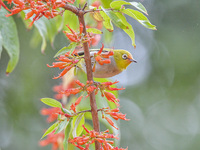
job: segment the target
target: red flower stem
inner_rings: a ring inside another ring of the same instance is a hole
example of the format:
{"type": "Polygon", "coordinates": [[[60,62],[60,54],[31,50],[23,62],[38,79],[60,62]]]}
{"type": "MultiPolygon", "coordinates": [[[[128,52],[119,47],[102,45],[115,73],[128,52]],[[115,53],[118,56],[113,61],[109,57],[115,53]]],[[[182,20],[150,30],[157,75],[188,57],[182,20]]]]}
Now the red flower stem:
{"type": "MultiPolygon", "coordinates": [[[[92,118],[93,123],[94,131],[99,132],[100,132],[100,127],[99,125],[98,112],[95,97],[95,95],[94,90],[90,95],[90,102],[92,118]]],[[[93,75],[92,70],[91,59],[89,49],[88,42],[84,42],[83,44],[84,52],[85,55],[84,55],[86,66],[87,76],[87,80],[89,81],[93,81],[93,75]]],[[[83,26],[83,34],[85,35],[87,34],[86,29],[86,27],[84,17],[85,12],[83,8],[81,11],[81,9],[67,3],[63,8],[70,11],[74,13],[78,16],[79,20],[79,21],[83,26]]],[[[95,144],[95,150],[100,150],[100,143],[96,141],[95,144]]]]}

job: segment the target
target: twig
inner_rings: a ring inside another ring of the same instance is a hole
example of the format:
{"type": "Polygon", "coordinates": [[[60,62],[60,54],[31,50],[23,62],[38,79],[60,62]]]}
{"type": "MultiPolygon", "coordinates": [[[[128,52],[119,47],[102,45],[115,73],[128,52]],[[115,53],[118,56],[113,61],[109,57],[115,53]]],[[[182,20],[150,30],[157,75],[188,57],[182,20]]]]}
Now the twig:
{"type": "MultiPolygon", "coordinates": [[[[103,9],[88,9],[90,10],[85,10],[84,14],[91,12],[103,11],[103,9]]],[[[108,9],[104,9],[108,11],[112,10],[113,12],[113,9],[112,8],[108,9]]]]}
{"type": "MultiPolygon", "coordinates": [[[[74,114],[76,115],[82,113],[91,112],[91,110],[85,110],[83,111],[81,111],[74,114]]],[[[97,111],[101,111],[103,109],[97,109],[97,111]]]]}

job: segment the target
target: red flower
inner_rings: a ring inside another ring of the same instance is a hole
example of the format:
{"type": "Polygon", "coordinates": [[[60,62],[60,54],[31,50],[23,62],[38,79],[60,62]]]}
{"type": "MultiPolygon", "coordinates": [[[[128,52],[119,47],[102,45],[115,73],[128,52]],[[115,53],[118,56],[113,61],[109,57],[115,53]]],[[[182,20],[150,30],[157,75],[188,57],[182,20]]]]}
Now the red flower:
{"type": "Polygon", "coordinates": [[[55,131],[51,132],[53,133],[48,134],[46,139],[40,141],[39,144],[41,146],[45,146],[49,144],[52,144],[52,150],[58,150],[60,146],[61,147],[63,148],[64,133],[60,132],[61,133],[54,134],[55,131]]]}
{"type": "Polygon", "coordinates": [[[75,0],[62,0],[58,1],[54,0],[49,1],[43,0],[39,0],[35,1],[31,0],[4,0],[7,1],[9,5],[10,4],[13,3],[13,6],[11,10],[8,9],[2,1],[3,0],[0,0],[0,7],[1,5],[4,7],[9,11],[12,13],[10,14],[5,15],[8,17],[12,15],[16,14],[22,11],[23,10],[31,10],[30,12],[26,14],[25,19],[28,19],[34,15],[33,20],[30,24],[30,26],[37,20],[44,16],[49,19],[49,18],[53,18],[58,15],[63,13],[65,11],[57,8],[61,8],[65,6],[67,2],[72,3],[74,3],[75,0]]]}
{"type": "Polygon", "coordinates": [[[51,108],[45,108],[41,109],[41,114],[44,115],[48,115],[47,122],[52,122],[57,119],[59,114],[64,115],[64,114],[61,110],[61,109],[57,107],[53,107],[51,108]]]}
{"type": "Polygon", "coordinates": [[[119,102],[118,104],[119,100],[119,99],[116,98],[115,95],[109,92],[106,92],[105,90],[104,94],[108,101],[114,102],[116,105],[117,106],[119,106],[119,102]]]}
{"type": "Polygon", "coordinates": [[[119,113],[119,108],[116,108],[111,110],[108,109],[104,111],[106,113],[104,114],[109,114],[112,118],[116,120],[120,119],[128,121],[131,119],[126,119],[126,114],[119,113]]]}
{"type": "Polygon", "coordinates": [[[75,112],[73,113],[76,113],[76,107],[81,101],[83,97],[84,96],[80,96],[73,105],[73,102],[70,107],[71,110],[75,112]]]}
{"type": "Polygon", "coordinates": [[[111,146],[110,144],[113,144],[114,142],[107,139],[118,139],[117,137],[112,134],[108,134],[109,130],[107,130],[103,132],[97,132],[93,130],[89,131],[83,124],[83,127],[86,132],[86,134],[78,137],[72,138],[74,139],[69,139],[69,142],[74,145],[78,148],[82,150],[89,150],[89,146],[96,141],[100,143],[101,145],[101,150],[126,150],[124,149],[120,149],[116,147],[111,146]],[[85,147],[82,146],[85,145],[85,147]]]}
{"type": "Polygon", "coordinates": [[[58,62],[53,62],[52,65],[53,66],[51,66],[47,64],[47,66],[51,68],[55,68],[64,69],[58,76],[53,78],[53,79],[57,79],[63,76],[73,67],[80,61],[77,59],[76,58],[73,54],[73,52],[70,57],[69,59],[69,53],[64,54],[66,55],[62,55],[58,57],[57,61],[60,61],[58,62]]]}
{"type": "Polygon", "coordinates": [[[104,49],[104,44],[102,44],[102,46],[98,52],[94,54],[94,57],[96,61],[97,62],[101,65],[108,64],[111,62],[110,59],[106,59],[104,58],[109,58],[109,56],[112,56],[114,54],[113,51],[108,51],[110,52],[104,53],[102,55],[103,47],[104,49]]]}
{"type": "Polygon", "coordinates": [[[110,125],[114,127],[114,128],[118,130],[118,129],[120,129],[115,126],[113,121],[107,117],[105,117],[105,118],[110,125]]]}
{"type": "MultiPolygon", "coordinates": [[[[88,42],[89,46],[96,46],[100,40],[101,38],[101,36],[97,34],[89,33],[88,33],[85,35],[82,34],[83,30],[83,26],[81,23],[79,26],[79,32],[75,32],[74,30],[69,27],[69,25],[65,25],[68,27],[69,31],[63,31],[67,37],[71,42],[81,43],[88,42]]],[[[87,28],[89,28],[88,26],[87,28]]]]}

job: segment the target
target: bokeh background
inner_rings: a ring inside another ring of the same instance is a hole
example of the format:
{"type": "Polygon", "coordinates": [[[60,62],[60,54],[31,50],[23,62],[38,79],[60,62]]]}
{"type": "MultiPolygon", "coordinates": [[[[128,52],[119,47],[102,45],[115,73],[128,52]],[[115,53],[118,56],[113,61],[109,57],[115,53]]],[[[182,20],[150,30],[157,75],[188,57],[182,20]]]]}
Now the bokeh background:
{"type": "MultiPolygon", "coordinates": [[[[124,147],[128,146],[130,150],[198,150],[200,147],[200,14],[200,0],[166,0],[142,0],[143,5],[147,8],[150,21],[157,26],[158,31],[151,31],[145,28],[135,21],[132,22],[136,35],[136,41],[137,49],[132,48],[130,38],[117,28],[112,43],[106,46],[126,49],[130,51],[138,62],[137,64],[131,64],[125,72],[113,78],[119,80],[121,85],[127,89],[120,92],[121,108],[122,112],[127,114],[127,118],[132,119],[128,122],[124,121],[120,121],[121,133],[121,146],[124,147]]],[[[40,115],[40,109],[45,106],[38,100],[43,97],[53,97],[52,86],[59,82],[51,79],[55,74],[54,70],[47,68],[45,64],[50,64],[56,51],[52,49],[49,43],[44,56],[40,51],[40,44],[36,47],[30,46],[33,30],[27,31],[21,19],[16,17],[18,31],[20,42],[20,59],[15,71],[8,76],[5,75],[6,67],[9,58],[5,51],[3,51],[0,62],[0,150],[21,150],[25,149],[32,150],[47,150],[52,148],[50,146],[44,147],[38,146],[38,142],[41,137],[44,130],[49,126],[45,120],[46,118],[40,115]]],[[[59,49],[64,45],[66,41],[61,34],[56,37],[54,45],[55,49],[59,49]]]]}

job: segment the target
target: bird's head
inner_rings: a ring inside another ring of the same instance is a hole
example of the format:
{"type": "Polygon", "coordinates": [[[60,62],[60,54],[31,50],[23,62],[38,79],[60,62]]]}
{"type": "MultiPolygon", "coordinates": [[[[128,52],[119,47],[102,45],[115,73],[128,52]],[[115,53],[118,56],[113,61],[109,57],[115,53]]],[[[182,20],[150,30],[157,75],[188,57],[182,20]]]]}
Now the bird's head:
{"type": "Polygon", "coordinates": [[[133,59],[133,58],[130,52],[129,52],[125,50],[114,50],[114,54],[113,56],[117,66],[120,70],[122,70],[126,69],[129,64],[133,62],[135,62],[136,64],[137,61],[133,59]]]}

